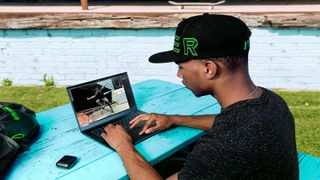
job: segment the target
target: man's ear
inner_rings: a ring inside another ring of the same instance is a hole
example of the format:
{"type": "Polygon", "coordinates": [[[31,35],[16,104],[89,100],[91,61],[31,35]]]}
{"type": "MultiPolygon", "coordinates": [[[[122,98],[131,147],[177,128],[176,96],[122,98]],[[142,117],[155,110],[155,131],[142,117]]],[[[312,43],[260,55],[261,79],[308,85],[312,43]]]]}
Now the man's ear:
{"type": "Polygon", "coordinates": [[[212,79],[216,78],[218,70],[218,66],[215,62],[207,60],[203,62],[204,64],[203,63],[204,67],[204,74],[206,79],[212,79]]]}

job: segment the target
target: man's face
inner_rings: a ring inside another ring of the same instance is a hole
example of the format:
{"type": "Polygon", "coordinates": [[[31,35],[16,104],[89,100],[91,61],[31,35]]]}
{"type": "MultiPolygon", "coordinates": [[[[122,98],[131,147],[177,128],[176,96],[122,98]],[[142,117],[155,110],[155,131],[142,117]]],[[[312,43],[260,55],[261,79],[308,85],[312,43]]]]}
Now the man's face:
{"type": "Polygon", "coordinates": [[[201,65],[200,61],[196,60],[189,60],[189,61],[178,63],[178,67],[177,76],[180,78],[182,78],[182,82],[185,86],[187,88],[192,91],[195,96],[199,97],[203,95],[204,95],[202,87],[203,84],[202,79],[200,74],[201,70],[201,65]]]}

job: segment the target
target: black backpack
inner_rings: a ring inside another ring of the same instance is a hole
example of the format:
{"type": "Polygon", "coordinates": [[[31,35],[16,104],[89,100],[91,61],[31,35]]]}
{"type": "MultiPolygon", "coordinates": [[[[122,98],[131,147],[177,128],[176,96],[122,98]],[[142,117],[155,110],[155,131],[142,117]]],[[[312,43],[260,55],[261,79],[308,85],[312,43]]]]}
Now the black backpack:
{"type": "Polygon", "coordinates": [[[28,145],[29,145],[31,141],[37,134],[40,128],[36,118],[35,112],[31,110],[20,104],[5,102],[0,102],[0,176],[4,174],[7,169],[16,156],[19,151],[24,151],[29,149],[28,145]]]}

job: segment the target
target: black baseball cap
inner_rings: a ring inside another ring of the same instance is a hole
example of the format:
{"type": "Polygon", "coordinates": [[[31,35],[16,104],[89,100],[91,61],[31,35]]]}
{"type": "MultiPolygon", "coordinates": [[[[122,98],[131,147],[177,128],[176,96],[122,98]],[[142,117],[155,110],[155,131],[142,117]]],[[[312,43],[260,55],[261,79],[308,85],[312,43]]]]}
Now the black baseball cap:
{"type": "Polygon", "coordinates": [[[234,54],[241,52],[248,52],[250,44],[249,39],[251,35],[251,32],[244,22],[237,18],[232,16],[211,14],[205,13],[205,14],[188,18],[180,22],[176,30],[174,42],[173,50],[162,52],[152,55],[149,59],[150,62],[155,63],[178,62],[186,61],[192,59],[199,59],[221,57],[234,54]]]}

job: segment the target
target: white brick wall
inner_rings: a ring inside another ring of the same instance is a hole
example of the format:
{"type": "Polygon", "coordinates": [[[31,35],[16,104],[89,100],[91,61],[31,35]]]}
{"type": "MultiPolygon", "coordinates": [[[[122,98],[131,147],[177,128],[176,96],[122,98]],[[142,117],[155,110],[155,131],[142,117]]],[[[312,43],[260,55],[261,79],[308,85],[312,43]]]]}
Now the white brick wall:
{"type": "Polygon", "coordinates": [[[252,29],[253,35],[251,39],[250,62],[250,73],[256,83],[263,86],[273,88],[297,89],[320,90],[320,29],[310,30],[297,29],[283,30],[261,29],[252,29]]]}
{"type": "MultiPolygon", "coordinates": [[[[44,74],[52,75],[57,85],[70,85],[126,71],[129,73],[130,79],[134,83],[148,79],[160,79],[173,82],[180,83],[179,79],[175,76],[177,68],[174,63],[164,64],[152,64],[147,61],[149,56],[154,53],[172,49],[174,29],[136,30],[100,30],[0,30],[0,81],[5,78],[11,79],[15,85],[43,85],[42,78],[44,74]]],[[[252,28],[250,59],[250,72],[257,85],[271,88],[320,90],[320,30],[296,29],[279,30],[252,28]]]]}

